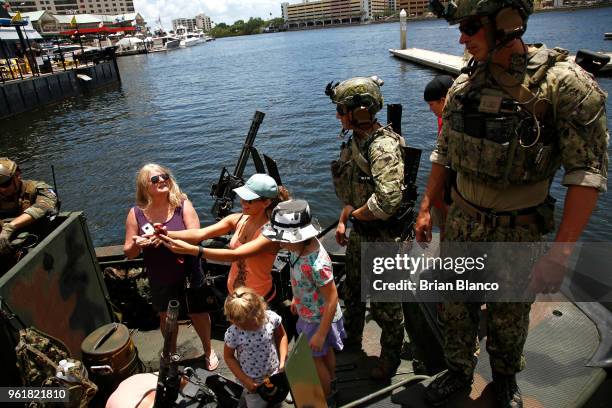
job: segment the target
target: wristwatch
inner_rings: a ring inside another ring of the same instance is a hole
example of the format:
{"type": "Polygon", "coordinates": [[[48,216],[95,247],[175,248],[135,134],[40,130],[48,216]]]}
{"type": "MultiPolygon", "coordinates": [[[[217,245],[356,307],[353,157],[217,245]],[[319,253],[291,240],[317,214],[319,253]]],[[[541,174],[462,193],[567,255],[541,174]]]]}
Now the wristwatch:
{"type": "Polygon", "coordinates": [[[354,225],[354,224],[359,222],[359,221],[353,214],[355,210],[353,210],[349,213],[348,220],[349,221],[354,225]]]}
{"type": "Polygon", "coordinates": [[[198,246],[198,259],[202,259],[203,258],[204,250],[203,246],[199,245],[198,246]]]}

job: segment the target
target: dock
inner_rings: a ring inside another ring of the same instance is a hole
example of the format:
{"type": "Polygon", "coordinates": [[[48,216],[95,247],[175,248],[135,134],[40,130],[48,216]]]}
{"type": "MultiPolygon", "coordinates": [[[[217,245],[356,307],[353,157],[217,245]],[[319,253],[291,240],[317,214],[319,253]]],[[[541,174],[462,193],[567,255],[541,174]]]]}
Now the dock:
{"type": "MultiPolygon", "coordinates": [[[[396,57],[410,62],[415,64],[424,66],[447,73],[454,76],[458,76],[461,69],[467,62],[463,57],[434,51],[416,48],[409,48],[407,49],[389,49],[389,52],[396,57]]],[[[596,74],[601,75],[608,75],[612,74],[612,62],[609,62],[596,74]]],[[[610,56],[612,61],[612,53],[600,53],[604,55],[610,56]]],[[[570,58],[575,59],[573,54],[570,58]]]]}

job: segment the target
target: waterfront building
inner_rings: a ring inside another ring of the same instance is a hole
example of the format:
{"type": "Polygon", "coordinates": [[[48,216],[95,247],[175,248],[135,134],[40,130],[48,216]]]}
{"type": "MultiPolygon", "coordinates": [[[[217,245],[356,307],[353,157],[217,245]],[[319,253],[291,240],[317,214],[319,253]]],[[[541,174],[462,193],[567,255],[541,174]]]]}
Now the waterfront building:
{"type": "Polygon", "coordinates": [[[19,11],[23,12],[46,11],[53,14],[123,14],[135,12],[133,0],[39,0],[20,0],[16,1],[8,1],[11,13],[19,11]]]}
{"type": "Polygon", "coordinates": [[[383,14],[388,5],[388,0],[326,0],[312,1],[304,0],[300,3],[290,4],[286,2],[281,4],[282,15],[288,28],[293,28],[322,26],[334,24],[343,24],[362,23],[367,22],[383,14]]]}
{"type": "Polygon", "coordinates": [[[178,18],[172,20],[173,31],[176,32],[178,27],[181,26],[187,30],[187,32],[195,32],[197,29],[196,19],[194,18],[178,18]]]}
{"type": "MultiPolygon", "coordinates": [[[[405,10],[408,17],[418,17],[423,16],[431,12],[429,9],[429,0],[397,0],[399,4],[398,10],[405,10]]],[[[446,7],[448,2],[447,0],[442,0],[442,4],[446,7]]]]}
{"type": "Polygon", "coordinates": [[[201,13],[201,14],[196,15],[195,19],[197,28],[205,32],[209,32],[212,28],[211,25],[211,21],[210,17],[205,15],[206,14],[201,13]]]}
{"type": "MultiPolygon", "coordinates": [[[[59,32],[77,28],[71,24],[74,17],[77,23],[78,28],[97,28],[102,26],[114,28],[119,27],[140,27],[140,31],[145,32],[146,23],[142,16],[138,13],[134,13],[114,15],[80,14],[73,16],[74,15],[53,14],[46,11],[38,11],[34,12],[21,12],[22,18],[29,20],[35,30],[44,37],[51,37],[56,36],[59,32]]],[[[11,15],[16,14],[12,11],[11,15]]]]}

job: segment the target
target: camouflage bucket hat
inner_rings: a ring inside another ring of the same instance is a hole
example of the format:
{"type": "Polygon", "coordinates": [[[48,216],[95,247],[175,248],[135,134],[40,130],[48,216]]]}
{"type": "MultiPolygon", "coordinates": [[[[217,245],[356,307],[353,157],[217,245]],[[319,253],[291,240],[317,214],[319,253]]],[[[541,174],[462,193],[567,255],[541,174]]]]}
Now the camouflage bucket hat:
{"type": "Polygon", "coordinates": [[[372,77],[357,77],[349,79],[334,85],[332,81],[327,85],[325,93],[328,95],[334,104],[343,105],[350,109],[361,107],[367,108],[373,115],[382,109],[384,101],[380,88],[385,83],[379,78],[374,76],[372,77]]]}
{"type": "Polygon", "coordinates": [[[13,161],[5,157],[0,157],[0,184],[3,184],[7,182],[15,175],[17,168],[17,164],[13,161]]]}
{"type": "Polygon", "coordinates": [[[533,12],[533,0],[451,0],[448,5],[446,12],[446,19],[452,24],[456,24],[464,19],[475,16],[486,16],[495,15],[500,9],[509,7],[518,9],[525,19],[533,12]]]}

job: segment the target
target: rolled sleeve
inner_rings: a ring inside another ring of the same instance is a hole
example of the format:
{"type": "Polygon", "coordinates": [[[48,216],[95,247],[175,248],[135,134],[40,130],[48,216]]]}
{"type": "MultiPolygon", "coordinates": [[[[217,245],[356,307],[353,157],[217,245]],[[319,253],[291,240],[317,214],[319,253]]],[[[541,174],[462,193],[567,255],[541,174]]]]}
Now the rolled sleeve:
{"type": "Polygon", "coordinates": [[[404,166],[401,148],[397,139],[390,136],[377,138],[372,144],[369,149],[372,177],[374,178],[375,190],[368,200],[367,205],[369,209],[376,217],[384,220],[389,218],[397,209],[401,203],[404,172],[404,166]]]}
{"type": "Polygon", "coordinates": [[[562,180],[562,184],[566,186],[572,185],[576,185],[596,188],[600,192],[607,192],[607,178],[603,176],[599,173],[595,173],[583,170],[578,170],[570,173],[565,174],[562,180]]]}
{"type": "Polygon", "coordinates": [[[563,185],[577,185],[596,188],[600,192],[607,192],[608,144],[609,138],[605,106],[606,95],[586,72],[571,64],[558,74],[559,78],[558,90],[554,95],[557,108],[556,112],[561,160],[565,173],[562,181],[563,185]]]}
{"type": "Polygon", "coordinates": [[[36,201],[28,208],[24,212],[36,220],[42,218],[55,212],[57,208],[57,196],[49,186],[44,183],[38,183],[37,188],[36,201]]]}

